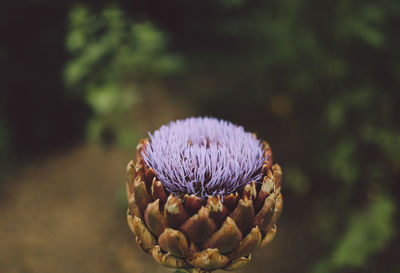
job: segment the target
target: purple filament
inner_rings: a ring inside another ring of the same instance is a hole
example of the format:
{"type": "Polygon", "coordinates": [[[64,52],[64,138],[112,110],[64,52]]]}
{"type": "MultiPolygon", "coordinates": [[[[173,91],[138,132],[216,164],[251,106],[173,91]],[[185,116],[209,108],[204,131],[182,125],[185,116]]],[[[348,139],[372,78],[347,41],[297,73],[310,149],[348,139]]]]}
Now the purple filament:
{"type": "Polygon", "coordinates": [[[153,134],[149,133],[150,141],[141,153],[147,165],[153,168],[158,178],[166,189],[175,195],[194,194],[204,200],[210,195],[216,195],[225,196],[242,188],[252,181],[260,183],[262,178],[261,168],[265,159],[261,142],[250,133],[245,131],[243,127],[235,125],[227,121],[210,118],[203,118],[199,117],[175,121],[163,126],[153,134]]]}

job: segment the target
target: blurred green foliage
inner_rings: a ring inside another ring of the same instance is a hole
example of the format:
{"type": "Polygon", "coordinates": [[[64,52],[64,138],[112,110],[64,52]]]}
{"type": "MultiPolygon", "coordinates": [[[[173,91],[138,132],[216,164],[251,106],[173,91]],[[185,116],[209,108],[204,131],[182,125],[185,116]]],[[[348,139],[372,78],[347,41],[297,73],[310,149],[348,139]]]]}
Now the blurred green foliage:
{"type": "Polygon", "coordinates": [[[80,4],[71,9],[69,16],[69,29],[66,39],[66,46],[72,57],[65,67],[65,82],[68,88],[82,96],[94,112],[94,116],[89,123],[87,132],[89,139],[96,140],[103,138],[112,138],[125,147],[131,147],[135,145],[132,140],[136,138],[136,132],[132,121],[129,117],[129,110],[140,101],[141,86],[150,81],[155,82],[163,77],[175,74],[181,70],[183,64],[178,55],[166,51],[166,42],[163,33],[156,28],[149,22],[136,22],[125,15],[123,11],[114,4],[97,13],[93,11],[87,6],[80,4]]]}
{"type": "Polygon", "coordinates": [[[351,266],[353,267],[362,266],[372,253],[374,253],[378,250],[381,250],[392,236],[394,231],[393,220],[394,205],[391,200],[380,196],[380,199],[373,201],[370,207],[367,211],[358,213],[353,216],[350,221],[349,226],[343,236],[343,238],[338,245],[333,253],[332,258],[335,267],[344,266],[351,266]]]}
{"type": "Polygon", "coordinates": [[[369,208],[365,211],[354,213],[350,219],[348,226],[331,255],[316,265],[313,272],[333,272],[344,267],[364,267],[370,255],[382,250],[394,233],[394,223],[393,219],[394,215],[395,205],[391,199],[386,197],[380,197],[371,203],[369,208]]]}

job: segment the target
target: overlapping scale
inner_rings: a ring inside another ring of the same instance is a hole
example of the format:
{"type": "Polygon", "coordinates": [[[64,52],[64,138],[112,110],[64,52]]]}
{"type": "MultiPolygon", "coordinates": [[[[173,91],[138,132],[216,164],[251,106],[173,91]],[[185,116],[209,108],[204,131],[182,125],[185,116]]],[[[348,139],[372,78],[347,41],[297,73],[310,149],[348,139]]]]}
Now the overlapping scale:
{"type": "Polygon", "coordinates": [[[240,190],[223,197],[219,196],[210,196],[206,202],[194,195],[175,196],[167,192],[152,169],[146,166],[140,153],[146,146],[147,140],[142,140],[138,146],[136,165],[134,161],[128,162],[127,169],[129,179],[127,186],[128,205],[127,220],[129,227],[136,236],[137,244],[145,251],[151,254],[157,262],[168,267],[181,268],[195,268],[200,272],[205,272],[217,269],[235,270],[244,266],[251,260],[251,254],[256,248],[268,245],[276,234],[276,223],[282,210],[283,200],[280,192],[282,171],[278,164],[272,165],[272,154],[268,144],[263,141],[263,146],[269,160],[264,162],[262,171],[264,175],[262,184],[250,183],[240,190]]]}

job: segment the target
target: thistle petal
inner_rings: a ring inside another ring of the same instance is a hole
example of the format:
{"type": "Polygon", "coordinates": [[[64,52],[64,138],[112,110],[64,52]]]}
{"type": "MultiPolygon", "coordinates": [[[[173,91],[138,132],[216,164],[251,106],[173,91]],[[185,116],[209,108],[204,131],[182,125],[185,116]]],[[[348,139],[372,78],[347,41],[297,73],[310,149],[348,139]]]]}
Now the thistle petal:
{"type": "Polygon", "coordinates": [[[135,241],[138,247],[146,253],[148,254],[149,252],[149,250],[144,248],[143,244],[138,238],[137,236],[135,240],[135,241]]]}
{"type": "Polygon", "coordinates": [[[240,243],[238,247],[235,250],[233,254],[234,257],[241,257],[249,255],[252,251],[256,249],[260,243],[262,239],[262,235],[258,227],[256,225],[250,232],[240,243]]]}
{"type": "Polygon", "coordinates": [[[260,247],[264,247],[268,245],[274,238],[276,234],[277,230],[277,229],[276,225],[273,225],[272,227],[267,233],[262,241],[260,245],[260,247]]]}
{"type": "Polygon", "coordinates": [[[273,215],[268,225],[265,230],[267,232],[271,229],[273,225],[275,225],[281,214],[283,206],[283,202],[282,195],[279,193],[275,200],[275,206],[274,210],[273,215]]]}
{"type": "Polygon", "coordinates": [[[230,216],[236,223],[239,228],[242,232],[243,235],[247,234],[250,230],[252,228],[254,217],[254,211],[252,203],[252,201],[246,198],[239,200],[239,203],[235,210],[230,214],[230,216]]]}
{"type": "Polygon", "coordinates": [[[151,184],[151,183],[156,176],[155,172],[154,171],[152,167],[148,168],[146,164],[145,171],[145,180],[146,184],[151,184]]]}
{"type": "Polygon", "coordinates": [[[274,213],[274,207],[275,203],[273,198],[269,195],[265,200],[262,208],[256,216],[254,220],[254,226],[258,226],[262,233],[265,234],[268,225],[269,225],[274,213]]]}
{"type": "Polygon", "coordinates": [[[217,248],[221,253],[225,254],[231,252],[239,243],[242,239],[242,235],[241,232],[231,217],[227,217],[220,229],[211,236],[204,244],[204,248],[217,248]]]}
{"type": "Polygon", "coordinates": [[[231,211],[235,209],[239,198],[239,196],[237,192],[233,193],[235,194],[232,193],[224,197],[223,202],[224,205],[231,211]]]}
{"type": "Polygon", "coordinates": [[[250,253],[248,257],[241,257],[233,261],[228,267],[224,268],[224,270],[231,271],[239,269],[243,267],[248,264],[251,260],[251,255],[250,253]]]}
{"type": "Polygon", "coordinates": [[[214,221],[209,217],[209,210],[203,206],[199,211],[199,212],[188,219],[183,223],[180,229],[187,237],[198,245],[202,243],[214,233],[216,229],[216,225],[214,221]]]}
{"type": "Polygon", "coordinates": [[[225,207],[221,201],[221,200],[220,196],[210,196],[208,199],[206,208],[207,207],[209,209],[210,217],[219,225],[225,220],[229,212],[229,210],[225,207]]]}
{"type": "Polygon", "coordinates": [[[192,244],[190,244],[185,236],[182,232],[170,228],[166,228],[163,233],[159,236],[158,242],[161,248],[162,249],[170,253],[175,256],[183,258],[186,257],[191,257],[196,250],[195,246],[192,244]]]}
{"type": "Polygon", "coordinates": [[[221,268],[228,264],[230,260],[228,257],[223,255],[219,253],[218,249],[211,249],[209,248],[195,254],[193,259],[189,260],[188,262],[195,267],[203,269],[207,269],[212,270],[221,268]]]}
{"type": "Polygon", "coordinates": [[[251,200],[255,200],[257,195],[257,192],[254,180],[251,184],[247,184],[244,189],[243,194],[243,198],[246,197],[251,200]]]}
{"type": "Polygon", "coordinates": [[[139,154],[140,156],[140,152],[144,149],[147,144],[148,144],[149,140],[148,138],[144,138],[146,139],[141,139],[139,142],[139,143],[136,148],[138,156],[139,154]]]}
{"type": "Polygon", "coordinates": [[[275,185],[276,189],[280,188],[281,187],[282,173],[281,167],[278,164],[274,164],[272,167],[273,177],[274,175],[275,181],[275,185]]]}
{"type": "Polygon", "coordinates": [[[133,181],[136,176],[135,164],[133,160],[130,160],[127,165],[126,170],[128,174],[129,181],[133,181]]]}
{"type": "Polygon", "coordinates": [[[128,202],[128,207],[129,211],[132,216],[136,216],[142,219],[143,217],[141,212],[137,205],[137,204],[135,200],[135,196],[133,195],[131,195],[128,202]]]}
{"type": "Polygon", "coordinates": [[[268,165],[269,164],[265,164],[268,162],[264,162],[263,166],[262,167],[262,172],[263,174],[267,174],[268,170],[270,169],[268,165]]]}
{"type": "Polygon", "coordinates": [[[134,189],[134,184],[133,182],[137,175],[135,168],[134,162],[132,159],[127,165],[126,169],[128,174],[128,178],[127,189],[128,198],[129,200],[129,196],[133,193],[134,189]]]}
{"type": "Polygon", "coordinates": [[[133,227],[135,235],[137,236],[141,243],[141,246],[146,250],[148,250],[152,248],[156,245],[156,241],[152,234],[151,233],[147,228],[141,219],[135,216],[133,218],[133,227]]]}
{"type": "Polygon", "coordinates": [[[168,198],[164,208],[164,213],[166,220],[168,228],[169,227],[176,229],[178,229],[181,225],[188,217],[188,216],[180,200],[171,194],[168,198]]]}
{"type": "Polygon", "coordinates": [[[159,199],[158,199],[152,203],[150,203],[145,211],[144,216],[145,222],[150,231],[155,235],[158,236],[163,232],[166,227],[165,220],[165,219],[161,213],[159,207],[159,199]]]}
{"type": "Polygon", "coordinates": [[[265,141],[262,141],[262,144],[264,152],[264,156],[266,159],[267,160],[263,162],[267,165],[268,170],[269,169],[270,169],[272,165],[272,152],[269,143],[265,141]]]}
{"type": "Polygon", "coordinates": [[[151,251],[151,253],[154,259],[160,264],[168,267],[175,268],[186,268],[189,266],[185,260],[175,257],[168,253],[163,253],[158,245],[156,245],[151,251]]]}
{"type": "Polygon", "coordinates": [[[166,194],[161,182],[156,179],[156,177],[154,177],[152,182],[151,191],[152,196],[155,200],[158,199],[160,200],[160,206],[163,207],[166,202],[167,198],[167,194],[166,194]]]}
{"type": "Polygon", "coordinates": [[[136,203],[139,208],[141,212],[144,212],[147,207],[147,206],[152,200],[148,192],[145,184],[141,179],[139,175],[135,180],[134,183],[134,194],[136,203]]]}
{"type": "Polygon", "coordinates": [[[202,205],[202,200],[198,197],[193,194],[190,195],[186,194],[184,196],[184,202],[183,204],[186,211],[187,212],[191,215],[192,215],[198,212],[202,205]]]}
{"type": "Polygon", "coordinates": [[[129,183],[130,182],[126,183],[126,191],[127,199],[129,200],[131,195],[133,194],[133,186],[131,191],[129,183]]]}
{"type": "Polygon", "coordinates": [[[145,173],[144,166],[143,158],[142,160],[137,162],[135,166],[136,178],[140,177],[140,180],[144,181],[145,177],[145,173]]]}
{"type": "Polygon", "coordinates": [[[133,221],[133,217],[130,215],[129,208],[127,211],[127,222],[129,227],[132,232],[136,235],[135,233],[133,221]]]}
{"type": "Polygon", "coordinates": [[[255,209],[258,210],[262,207],[266,198],[274,189],[275,185],[274,178],[271,171],[269,170],[263,180],[263,183],[260,190],[255,203],[255,209]]]}

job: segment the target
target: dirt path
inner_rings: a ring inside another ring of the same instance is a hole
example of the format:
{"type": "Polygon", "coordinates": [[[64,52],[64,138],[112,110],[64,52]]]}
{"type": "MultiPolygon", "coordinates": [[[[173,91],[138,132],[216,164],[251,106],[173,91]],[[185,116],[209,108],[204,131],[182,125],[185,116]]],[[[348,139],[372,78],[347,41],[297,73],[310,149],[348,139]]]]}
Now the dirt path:
{"type": "MultiPolygon", "coordinates": [[[[105,150],[93,146],[83,146],[74,149],[69,152],[33,162],[18,173],[6,179],[5,183],[6,187],[0,209],[0,272],[69,273],[99,273],[106,272],[118,273],[122,272],[149,273],[173,272],[173,271],[157,265],[152,258],[141,252],[136,246],[125,220],[125,202],[124,187],[125,177],[124,168],[131,154],[114,150],[105,150]]],[[[292,260],[291,264],[286,263],[281,255],[293,252],[290,248],[290,244],[279,243],[281,236],[289,237],[286,243],[296,235],[281,227],[276,239],[269,248],[257,252],[253,263],[241,272],[265,272],[267,262],[269,268],[268,272],[294,272],[299,263],[305,265],[301,258],[292,260]]]]}

